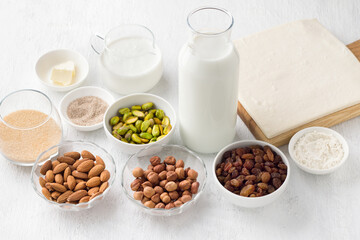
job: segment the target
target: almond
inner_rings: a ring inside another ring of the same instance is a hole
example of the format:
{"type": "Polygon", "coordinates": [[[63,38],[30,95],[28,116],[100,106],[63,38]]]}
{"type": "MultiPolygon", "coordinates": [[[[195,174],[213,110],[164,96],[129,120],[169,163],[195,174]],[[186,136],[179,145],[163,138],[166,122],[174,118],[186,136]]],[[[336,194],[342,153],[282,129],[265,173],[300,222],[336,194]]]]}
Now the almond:
{"type": "Polygon", "coordinates": [[[79,203],[88,202],[90,198],[90,196],[86,196],[82,198],[79,200],[79,203]]]}
{"type": "Polygon", "coordinates": [[[53,182],[55,177],[53,172],[52,170],[48,170],[46,173],[45,178],[46,182],[50,183],[53,182]]]}
{"type": "Polygon", "coordinates": [[[78,166],[83,162],[87,160],[90,160],[88,159],[78,159],[80,160],[76,160],[74,164],[72,165],[74,168],[75,170],[77,167],[78,166]]]}
{"type": "Polygon", "coordinates": [[[63,172],[68,166],[68,164],[66,163],[62,163],[58,164],[53,170],[54,175],[55,174],[63,172]]]}
{"type": "Polygon", "coordinates": [[[68,195],[67,201],[71,202],[73,201],[77,201],[81,199],[83,197],[87,195],[87,191],[85,190],[81,190],[77,191],[73,193],[69,196],[68,195]]]}
{"type": "Polygon", "coordinates": [[[42,165],[40,169],[40,173],[43,175],[45,175],[47,171],[52,169],[52,164],[51,160],[46,161],[43,165],[42,165]]]}
{"type": "Polygon", "coordinates": [[[62,193],[67,191],[67,188],[65,186],[58,183],[51,183],[51,186],[54,190],[62,193]]]}
{"type": "Polygon", "coordinates": [[[74,191],[82,190],[86,188],[86,183],[87,182],[83,181],[78,183],[77,184],[74,189],[74,191]]]}
{"type": "Polygon", "coordinates": [[[69,157],[75,160],[78,160],[80,157],[80,153],[78,152],[66,152],[68,153],[64,153],[64,154],[65,157],[69,157]]]}
{"type": "Polygon", "coordinates": [[[87,181],[86,184],[87,187],[92,188],[100,185],[101,183],[100,177],[93,177],[87,181]]]}
{"type": "Polygon", "coordinates": [[[48,189],[44,187],[43,186],[42,191],[43,195],[49,200],[51,200],[51,195],[48,189]]]}
{"type": "Polygon", "coordinates": [[[101,193],[105,191],[108,187],[109,186],[108,182],[103,182],[100,187],[99,189],[99,193],[100,191],[101,193]]]}
{"type": "Polygon", "coordinates": [[[39,182],[41,186],[41,187],[45,187],[46,182],[44,178],[40,177],[39,178],[39,182]]]}
{"type": "Polygon", "coordinates": [[[66,183],[65,181],[63,185],[68,189],[69,189],[67,181],[66,183]]]}
{"type": "Polygon", "coordinates": [[[65,203],[67,199],[73,192],[74,191],[69,190],[63,193],[57,198],[57,202],[60,203],[65,203]]]}
{"type": "Polygon", "coordinates": [[[64,170],[64,174],[63,179],[67,179],[68,176],[71,175],[71,170],[69,166],[64,170]]]}
{"type": "Polygon", "coordinates": [[[52,169],[54,169],[59,163],[60,165],[60,162],[56,160],[52,162],[52,169]]]}
{"type": "Polygon", "coordinates": [[[86,173],[79,172],[76,170],[75,169],[72,173],[72,174],[74,177],[87,180],[88,178],[88,174],[86,173]]]}
{"type": "Polygon", "coordinates": [[[68,163],[66,164],[71,165],[75,163],[75,159],[72,159],[74,158],[63,156],[65,157],[58,157],[57,160],[61,163],[68,163]]]}
{"type": "Polygon", "coordinates": [[[99,187],[94,187],[89,190],[88,191],[88,195],[91,196],[96,193],[99,192],[99,187]]]}
{"type": "Polygon", "coordinates": [[[102,194],[101,192],[99,192],[95,193],[95,194],[91,196],[89,200],[91,200],[98,196],[102,194]]]}
{"type": "Polygon", "coordinates": [[[62,175],[60,174],[56,174],[55,177],[55,182],[61,184],[63,184],[64,180],[62,175]]]}
{"type": "Polygon", "coordinates": [[[84,158],[87,158],[93,160],[95,160],[95,158],[93,154],[86,150],[84,150],[81,152],[81,156],[84,158]]]}
{"type": "Polygon", "coordinates": [[[51,197],[54,199],[57,199],[61,194],[62,193],[56,191],[51,193],[51,197]]]}
{"type": "Polygon", "coordinates": [[[106,166],[105,163],[101,157],[97,156],[96,157],[95,161],[96,159],[96,165],[103,165],[105,169],[106,166]]]}
{"type": "Polygon", "coordinates": [[[102,171],[103,171],[105,167],[102,165],[98,165],[94,166],[90,171],[89,170],[88,177],[91,178],[95,176],[99,176],[102,171]]]}
{"type": "Polygon", "coordinates": [[[81,182],[86,182],[82,179],[80,179],[76,178],[76,182],[77,184],[81,182]]]}
{"type": "Polygon", "coordinates": [[[109,180],[110,178],[110,172],[108,170],[104,170],[100,175],[100,180],[103,182],[105,182],[109,180]]]}
{"type": "Polygon", "coordinates": [[[71,175],[67,177],[67,182],[69,190],[73,190],[75,188],[76,184],[75,178],[71,175]]]}
{"type": "Polygon", "coordinates": [[[94,165],[94,161],[90,160],[89,160],[82,162],[76,169],[77,171],[82,172],[89,172],[89,171],[94,165]]]}
{"type": "Polygon", "coordinates": [[[46,183],[45,186],[49,191],[54,191],[54,190],[51,185],[51,183],[46,183]]]}

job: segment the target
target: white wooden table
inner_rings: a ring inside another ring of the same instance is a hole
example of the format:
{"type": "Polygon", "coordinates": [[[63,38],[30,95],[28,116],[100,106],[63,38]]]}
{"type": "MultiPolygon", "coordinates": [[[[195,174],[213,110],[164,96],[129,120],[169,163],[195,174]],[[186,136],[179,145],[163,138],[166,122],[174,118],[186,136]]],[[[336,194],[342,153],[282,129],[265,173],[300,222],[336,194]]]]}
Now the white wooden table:
{"type": "MultiPolygon", "coordinates": [[[[348,162],[335,173],[327,176],[315,176],[304,173],[291,162],[292,174],[287,191],[274,203],[266,207],[252,210],[238,208],[226,202],[214,186],[214,180],[209,177],[205,191],[196,208],[176,217],[162,218],[146,215],[130,203],[121,190],[119,177],[102,205],[86,211],[76,213],[57,210],[47,204],[34,193],[30,181],[30,168],[15,166],[1,157],[0,162],[0,239],[185,239],[262,239],[354,239],[360,236],[360,173],[359,151],[360,131],[360,117],[334,127],[338,131],[347,139],[350,147],[350,156],[348,162]]],[[[233,13],[235,20],[233,35],[234,39],[294,20],[308,18],[316,18],[346,44],[360,39],[360,2],[356,0],[304,0],[300,1],[280,0],[205,1],[199,0],[139,0],[135,1],[115,0],[108,1],[72,0],[16,0],[0,0],[0,67],[1,71],[0,92],[1,98],[11,91],[23,88],[34,88],[46,92],[57,106],[64,93],[50,92],[39,83],[34,72],[34,64],[39,56],[49,50],[60,48],[69,48],[79,51],[88,59],[90,66],[90,74],[84,85],[104,86],[97,76],[97,56],[90,47],[89,40],[92,33],[104,33],[111,28],[122,23],[137,23],[146,25],[154,32],[159,46],[163,52],[165,72],[162,81],[149,92],[166,98],[177,110],[177,57],[181,45],[185,43],[187,35],[186,15],[193,9],[203,5],[213,4],[224,7],[233,13]]],[[[115,157],[118,169],[121,169],[128,156],[121,153],[110,145],[102,129],[91,133],[82,133],[64,124],[65,139],[82,139],[95,142],[103,146],[115,157]]],[[[238,118],[236,139],[252,139],[253,137],[242,122],[238,118]]],[[[199,155],[205,160],[209,172],[215,155],[199,155]]],[[[181,144],[180,136],[177,129],[172,143],[181,144]]],[[[287,146],[280,148],[288,155],[287,146]]]]}

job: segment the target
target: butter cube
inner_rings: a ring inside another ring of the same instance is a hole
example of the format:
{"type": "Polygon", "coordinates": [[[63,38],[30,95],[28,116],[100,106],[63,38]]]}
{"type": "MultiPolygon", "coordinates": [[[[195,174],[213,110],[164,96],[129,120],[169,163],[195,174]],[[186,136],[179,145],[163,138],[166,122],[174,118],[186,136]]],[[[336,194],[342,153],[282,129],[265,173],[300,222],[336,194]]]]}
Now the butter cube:
{"type": "Polygon", "coordinates": [[[51,73],[51,77],[50,78],[55,85],[66,86],[67,86],[71,85],[75,76],[75,66],[74,62],[70,61],[68,61],[61,64],[54,66],[51,73]]]}

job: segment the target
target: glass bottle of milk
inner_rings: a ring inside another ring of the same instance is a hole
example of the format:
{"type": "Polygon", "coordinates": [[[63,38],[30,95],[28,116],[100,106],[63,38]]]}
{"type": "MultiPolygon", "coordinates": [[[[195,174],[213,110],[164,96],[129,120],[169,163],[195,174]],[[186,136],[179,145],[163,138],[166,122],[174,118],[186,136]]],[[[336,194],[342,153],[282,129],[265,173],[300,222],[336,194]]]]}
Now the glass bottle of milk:
{"type": "Polygon", "coordinates": [[[191,31],[191,36],[181,50],[179,56],[179,109],[180,131],[181,136],[186,146],[195,151],[203,153],[211,153],[216,152],[233,141],[236,132],[237,106],[237,100],[239,69],[239,56],[230,38],[233,21],[233,17],[227,10],[211,7],[204,7],[195,10],[189,14],[187,19],[188,25],[191,31]]]}

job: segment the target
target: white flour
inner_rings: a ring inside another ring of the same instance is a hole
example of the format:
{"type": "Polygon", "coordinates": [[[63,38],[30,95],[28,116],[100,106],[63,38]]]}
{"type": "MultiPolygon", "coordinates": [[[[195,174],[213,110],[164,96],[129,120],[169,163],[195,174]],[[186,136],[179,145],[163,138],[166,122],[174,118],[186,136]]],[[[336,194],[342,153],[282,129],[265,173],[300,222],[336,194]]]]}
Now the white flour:
{"type": "Polygon", "coordinates": [[[344,154],[343,146],[337,138],[333,135],[321,132],[314,131],[305,134],[296,142],[294,146],[295,160],[301,164],[307,167],[314,169],[328,169],[333,167],[337,165],[342,161],[344,154]]]}

